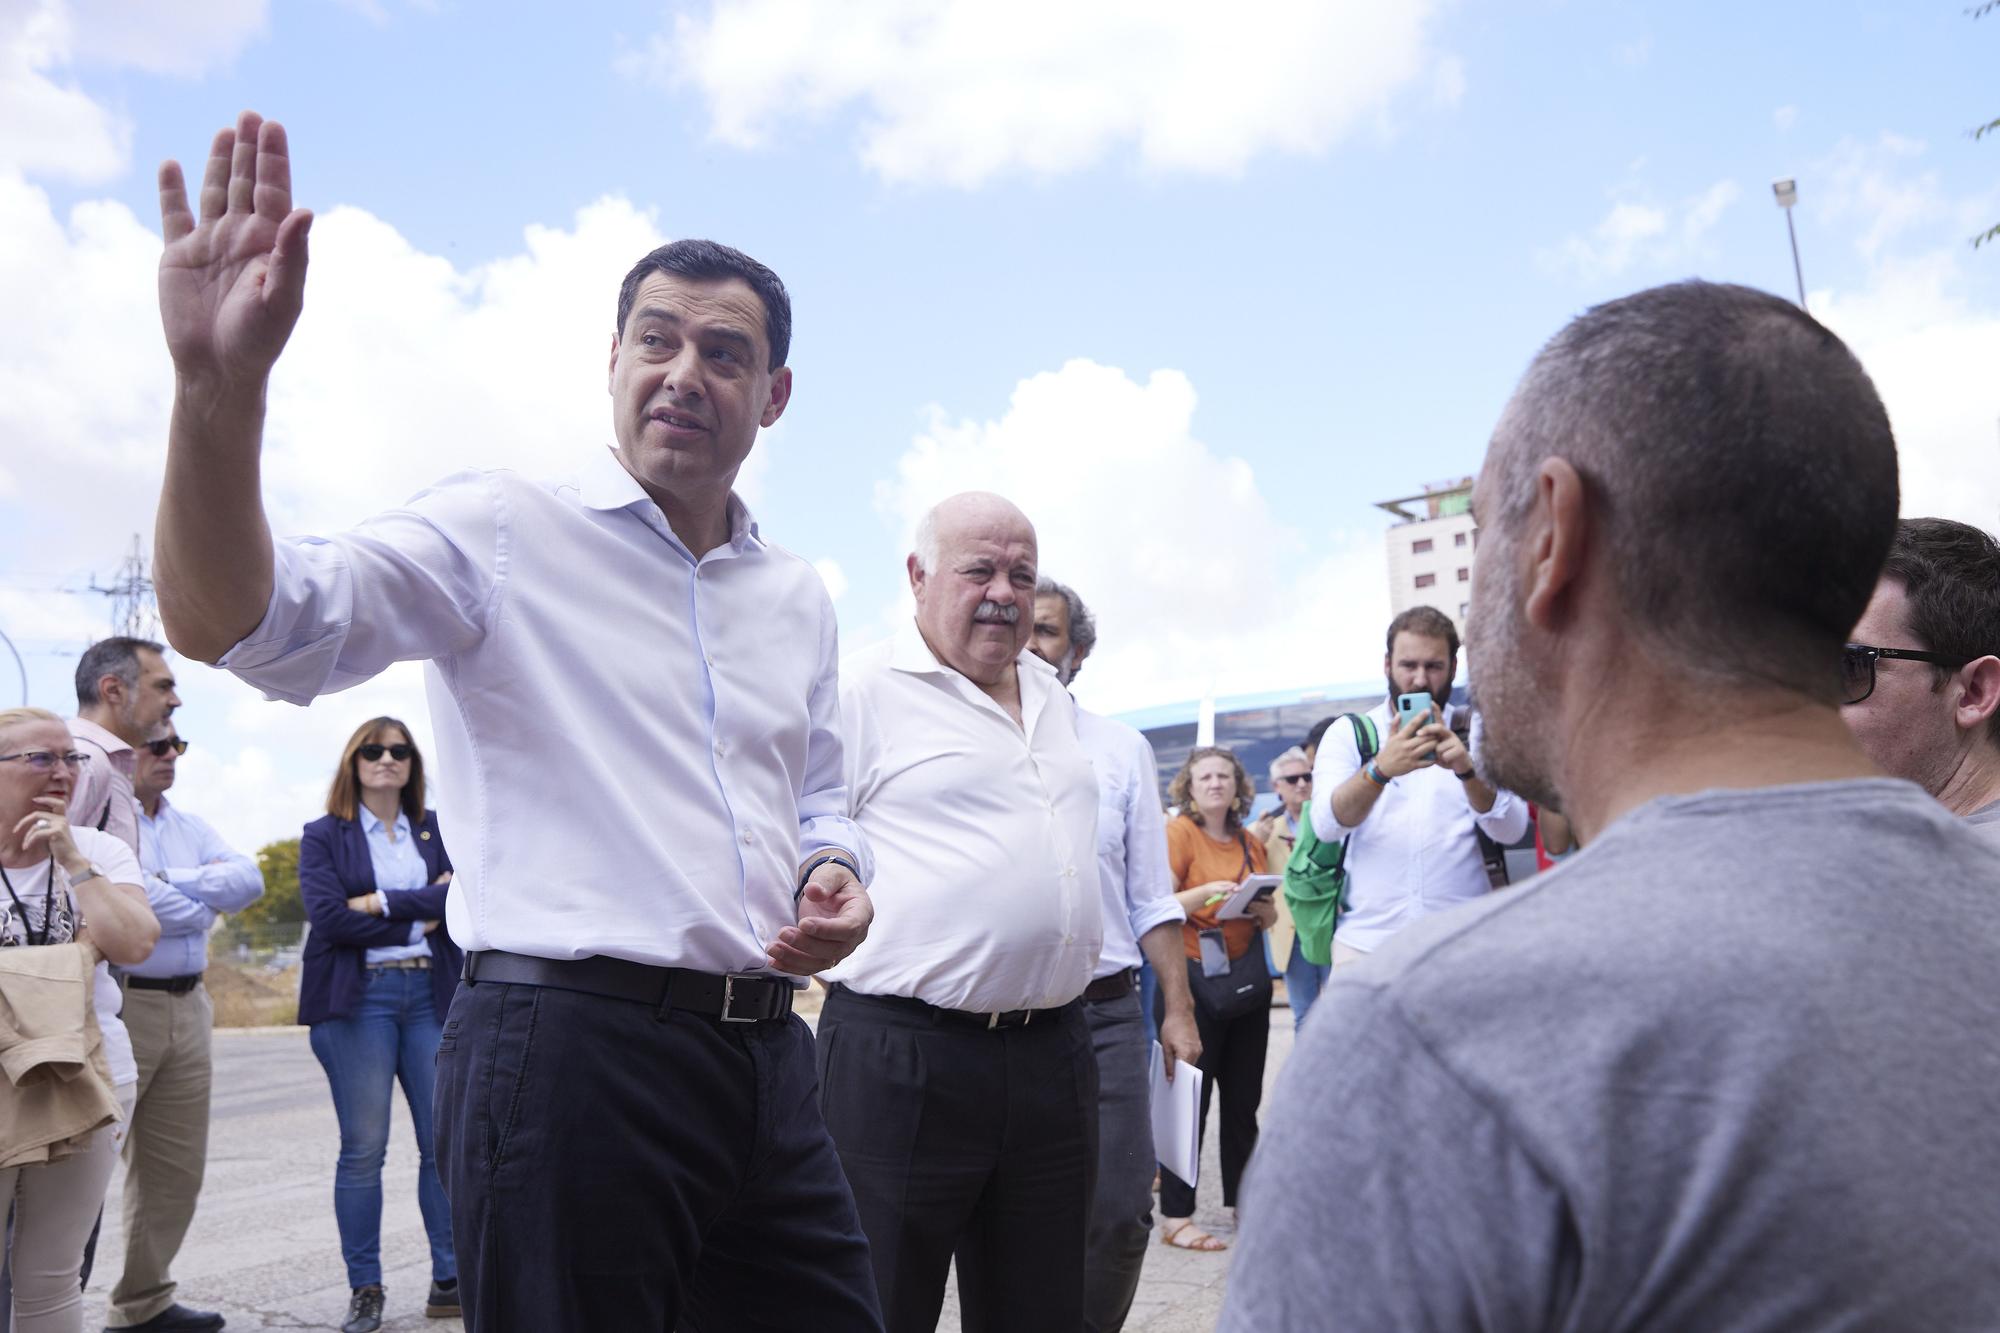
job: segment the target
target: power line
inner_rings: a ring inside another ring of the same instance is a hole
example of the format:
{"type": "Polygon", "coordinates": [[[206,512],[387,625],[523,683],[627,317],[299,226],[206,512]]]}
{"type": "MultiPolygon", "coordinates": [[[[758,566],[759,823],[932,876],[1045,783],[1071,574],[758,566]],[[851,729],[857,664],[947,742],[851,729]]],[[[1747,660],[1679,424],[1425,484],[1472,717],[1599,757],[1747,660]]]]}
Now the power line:
{"type": "Polygon", "coordinates": [[[113,634],[142,639],[158,638],[158,619],[154,588],[142,551],[140,535],[134,533],[129,553],[108,585],[100,585],[93,574],[88,591],[111,598],[111,622],[113,634]]]}

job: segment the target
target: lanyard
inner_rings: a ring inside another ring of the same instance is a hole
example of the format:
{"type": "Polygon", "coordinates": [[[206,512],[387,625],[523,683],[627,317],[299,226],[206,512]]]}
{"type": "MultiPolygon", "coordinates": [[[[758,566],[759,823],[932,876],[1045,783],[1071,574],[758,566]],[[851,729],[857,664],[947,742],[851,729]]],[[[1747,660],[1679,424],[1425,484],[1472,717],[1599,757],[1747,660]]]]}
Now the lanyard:
{"type": "Polygon", "coordinates": [[[30,945],[41,946],[49,942],[53,927],[55,861],[52,854],[48,864],[48,882],[44,897],[44,915],[39,939],[29,921],[27,908],[19,896],[6,873],[4,866],[0,866],[0,883],[4,883],[9,896],[20,915],[30,945]]]}

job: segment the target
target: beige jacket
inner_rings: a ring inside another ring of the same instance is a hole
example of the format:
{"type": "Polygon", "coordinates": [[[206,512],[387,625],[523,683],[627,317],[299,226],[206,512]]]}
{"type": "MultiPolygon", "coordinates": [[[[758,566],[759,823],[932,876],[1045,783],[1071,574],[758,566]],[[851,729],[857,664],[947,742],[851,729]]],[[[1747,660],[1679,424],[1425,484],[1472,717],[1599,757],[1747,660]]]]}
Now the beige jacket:
{"type": "MultiPolygon", "coordinates": [[[[1293,851],[1295,837],[1288,826],[1282,806],[1252,824],[1249,831],[1265,845],[1270,873],[1282,875],[1293,851]]],[[[1293,920],[1285,894],[1281,891],[1272,896],[1278,914],[1276,922],[1267,933],[1274,965],[1282,973],[1290,961],[1295,935],[1293,920]]]]}
{"type": "Polygon", "coordinates": [[[83,1146],[91,1132],[118,1119],[119,1107],[93,1003],[94,971],[100,955],[86,940],[66,944],[0,948],[0,1118],[0,1169],[57,1162],[83,1146]]]}

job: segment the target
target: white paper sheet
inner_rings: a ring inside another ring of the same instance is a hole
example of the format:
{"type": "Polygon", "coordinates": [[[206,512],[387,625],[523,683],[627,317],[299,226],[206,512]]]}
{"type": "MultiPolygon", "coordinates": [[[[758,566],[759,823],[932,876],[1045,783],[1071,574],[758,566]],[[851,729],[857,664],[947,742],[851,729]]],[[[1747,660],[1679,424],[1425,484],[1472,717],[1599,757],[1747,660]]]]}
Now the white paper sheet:
{"type": "Polygon", "coordinates": [[[1283,883],[1283,876],[1271,874],[1254,874],[1245,878],[1224,904],[1217,910],[1216,919],[1222,921],[1244,917],[1251,902],[1261,895],[1276,892],[1283,883]]]}
{"type": "Polygon", "coordinates": [[[1200,1154],[1198,1131],[1199,1099],[1203,1074],[1198,1068],[1183,1061],[1176,1061],[1175,1076],[1170,1084],[1165,1077],[1163,1048],[1157,1041],[1152,1043],[1150,1055],[1151,1079],[1150,1110],[1157,1160],[1192,1188],[1197,1184],[1200,1154]]]}

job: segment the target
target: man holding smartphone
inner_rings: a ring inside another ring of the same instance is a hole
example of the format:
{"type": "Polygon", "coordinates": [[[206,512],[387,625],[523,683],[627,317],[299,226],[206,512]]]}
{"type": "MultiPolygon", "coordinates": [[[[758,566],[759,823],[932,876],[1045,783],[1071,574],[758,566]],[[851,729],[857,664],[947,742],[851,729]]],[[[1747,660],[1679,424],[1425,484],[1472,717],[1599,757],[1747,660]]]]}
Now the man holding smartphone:
{"type": "Polygon", "coordinates": [[[1332,945],[1332,965],[1337,968],[1363,958],[1397,932],[1423,918],[1486,893],[1490,886],[1475,828],[1504,846],[1526,833],[1527,809],[1515,795],[1490,785],[1476,773],[1466,739],[1455,729],[1450,694],[1456,672],[1459,638],[1454,622],[1435,608],[1418,605],[1394,617],[1386,633],[1386,699],[1368,714],[1379,740],[1379,751],[1364,762],[1355,725],[1337,722],[1325,732],[1315,760],[1311,812],[1315,833],[1324,843],[1348,839],[1346,911],[1338,921],[1332,945]]]}

